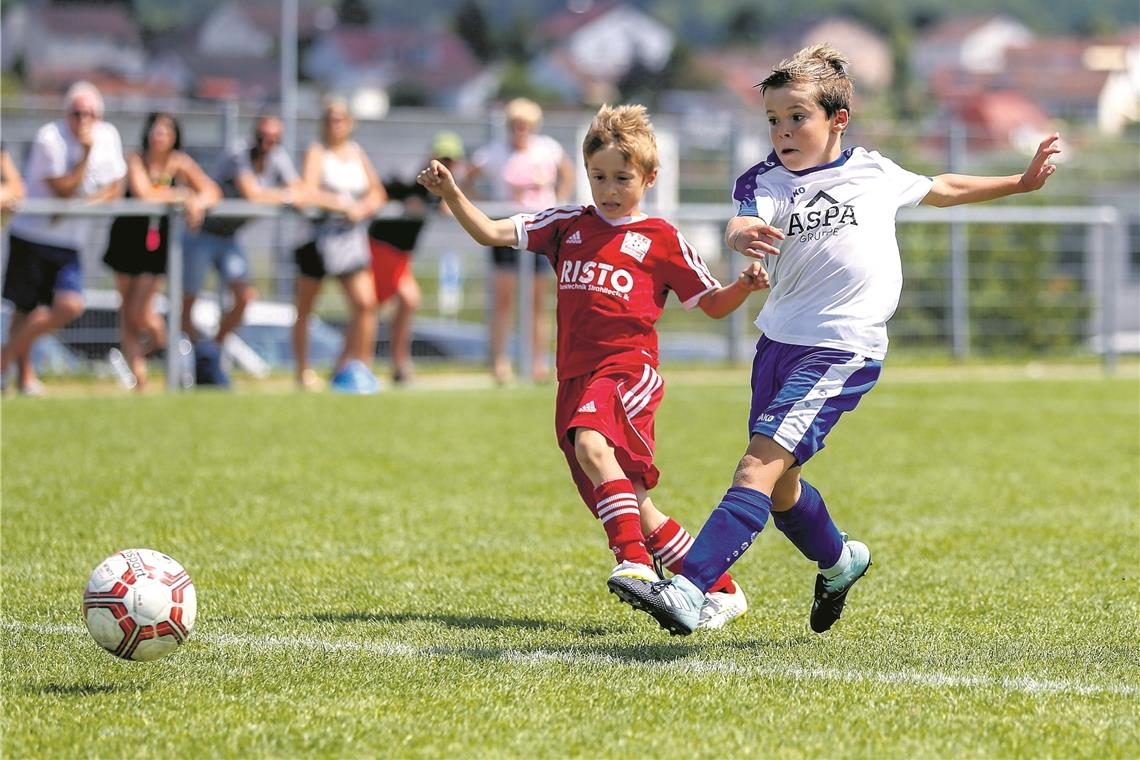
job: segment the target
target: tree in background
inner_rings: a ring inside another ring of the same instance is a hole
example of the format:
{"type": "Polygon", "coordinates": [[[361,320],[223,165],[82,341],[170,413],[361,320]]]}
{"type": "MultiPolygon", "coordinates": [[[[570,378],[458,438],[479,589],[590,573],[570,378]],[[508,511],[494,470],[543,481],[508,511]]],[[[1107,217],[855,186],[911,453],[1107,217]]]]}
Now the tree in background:
{"type": "Polygon", "coordinates": [[[629,102],[643,103],[652,110],[657,107],[657,100],[662,93],[669,90],[713,90],[720,84],[715,76],[703,71],[699,65],[693,48],[679,38],[675,44],[665,65],[658,71],[652,71],[638,61],[622,76],[617,85],[623,99],[629,102]]]}
{"type": "Polygon", "coordinates": [[[460,38],[464,40],[473,53],[481,62],[486,63],[496,58],[498,50],[482,7],[476,0],[464,0],[456,11],[453,23],[453,29],[460,38]]]}
{"type": "Polygon", "coordinates": [[[372,14],[367,3],[363,0],[340,0],[337,15],[340,23],[349,26],[367,26],[371,25],[372,19],[372,14]]]}
{"type": "Polygon", "coordinates": [[[762,40],[769,19],[762,9],[749,5],[740,7],[731,13],[723,31],[724,40],[728,43],[755,43],[762,40]]]}

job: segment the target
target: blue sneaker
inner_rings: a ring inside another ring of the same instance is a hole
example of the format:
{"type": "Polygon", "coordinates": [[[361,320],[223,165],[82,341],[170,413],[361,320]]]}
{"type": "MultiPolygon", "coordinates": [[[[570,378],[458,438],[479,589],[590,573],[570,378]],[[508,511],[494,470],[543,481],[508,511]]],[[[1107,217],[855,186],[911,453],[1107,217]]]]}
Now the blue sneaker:
{"type": "Polygon", "coordinates": [[[813,602],[810,614],[810,626],[816,633],[823,633],[830,629],[834,623],[838,621],[844,608],[848,591],[867,571],[871,564],[871,557],[868,547],[860,541],[847,541],[846,533],[842,535],[851,553],[851,560],[847,568],[838,577],[828,580],[821,574],[817,575],[813,602]]]}
{"type": "Polygon", "coordinates": [[[330,383],[330,389],[336,392],[355,394],[374,394],[380,391],[379,381],[369,368],[362,362],[358,360],[352,360],[339,370],[333,377],[330,383]]]}
{"type": "Polygon", "coordinates": [[[682,575],[674,575],[671,579],[651,583],[639,578],[618,575],[610,577],[607,584],[611,592],[628,604],[651,615],[661,627],[669,631],[671,635],[688,635],[698,628],[702,606],[707,602],[705,595],[682,575]]]}

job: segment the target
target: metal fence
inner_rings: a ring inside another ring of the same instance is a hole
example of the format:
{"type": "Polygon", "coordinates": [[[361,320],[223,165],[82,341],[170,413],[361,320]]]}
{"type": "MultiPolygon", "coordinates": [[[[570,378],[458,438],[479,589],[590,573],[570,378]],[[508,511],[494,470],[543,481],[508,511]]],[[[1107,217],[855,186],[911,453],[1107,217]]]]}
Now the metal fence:
{"type": "MultiPolygon", "coordinates": [[[[1127,222],[1114,207],[1037,207],[989,205],[939,209],[903,209],[897,218],[904,273],[903,297],[890,328],[893,352],[963,358],[973,355],[1012,357],[1102,357],[1107,371],[1113,371],[1119,352],[1137,352],[1137,335],[1122,329],[1121,314],[1136,313],[1140,301],[1128,275],[1127,222]]],[[[486,253],[472,243],[452,219],[432,216],[411,261],[424,294],[413,351],[417,362],[446,362],[477,368],[486,362],[486,331],[490,269],[486,253]]],[[[307,239],[309,221],[295,212],[238,201],[224,201],[212,214],[253,218],[239,234],[250,255],[255,287],[269,300],[291,302],[294,246],[307,239]]],[[[760,292],[722,322],[670,305],[659,324],[663,360],[673,362],[736,363],[748,360],[757,332],[750,324],[766,296],[760,292]]],[[[182,276],[181,213],[177,208],[132,200],[93,206],[71,201],[28,201],[22,213],[84,215],[100,220],[84,253],[85,289],[91,294],[114,294],[112,275],[100,261],[109,217],[125,214],[170,214],[171,229],[166,303],[170,335],[178,336],[182,276]]],[[[720,240],[729,212],[722,204],[681,204],[669,215],[726,283],[747,263],[742,256],[726,252],[720,240]]],[[[114,300],[90,299],[89,313],[56,335],[81,360],[73,371],[106,372],[106,352],[118,339],[114,300]]],[[[336,287],[327,287],[317,307],[318,314],[335,328],[344,316],[341,296],[336,287]]],[[[272,357],[251,357],[237,368],[260,374],[271,369],[288,370],[290,365],[272,357]]],[[[173,350],[165,356],[168,388],[179,388],[179,357],[173,350]]],[[[529,341],[515,339],[513,348],[519,367],[530,367],[529,341]]],[[[533,272],[525,256],[520,267],[520,292],[525,292],[533,272]]],[[[516,336],[529,334],[529,312],[521,309],[516,336]]],[[[513,209],[489,203],[489,212],[503,216],[513,209]]],[[[548,310],[537,318],[553,321],[553,285],[548,310]]],[[[395,204],[385,214],[403,213],[395,204]]]]}

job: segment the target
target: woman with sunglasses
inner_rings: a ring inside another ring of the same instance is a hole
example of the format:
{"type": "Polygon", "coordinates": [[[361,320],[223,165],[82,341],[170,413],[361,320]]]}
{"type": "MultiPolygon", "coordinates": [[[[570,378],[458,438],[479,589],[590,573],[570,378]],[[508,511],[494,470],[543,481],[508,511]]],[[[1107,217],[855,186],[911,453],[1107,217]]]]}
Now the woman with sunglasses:
{"type": "MultiPolygon", "coordinates": [[[[111,348],[111,361],[125,384],[141,392],[147,385],[146,353],[165,346],[167,341],[164,322],[152,306],[166,271],[168,230],[166,216],[121,216],[112,224],[103,261],[114,271],[116,286],[121,298],[119,317],[122,350],[111,348]]],[[[127,196],[146,201],[183,204],[188,229],[197,229],[202,223],[206,210],[221,199],[221,191],[192,157],[181,150],[181,133],[176,119],[169,113],[153,112],[146,118],[139,151],[129,154],[127,196]]]]}

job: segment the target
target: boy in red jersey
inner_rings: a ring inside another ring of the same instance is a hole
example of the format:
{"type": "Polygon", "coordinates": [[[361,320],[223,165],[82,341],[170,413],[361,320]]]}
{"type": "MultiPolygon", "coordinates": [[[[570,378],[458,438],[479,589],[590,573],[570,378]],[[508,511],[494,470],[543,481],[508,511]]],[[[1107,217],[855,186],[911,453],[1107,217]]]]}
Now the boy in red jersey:
{"type": "MultiPolygon", "coordinates": [[[[728,287],[721,287],[701,258],[670,223],[641,213],[641,199],[657,176],[657,149],[653,130],[643,106],[603,106],[596,115],[582,145],[594,206],[560,206],[504,219],[490,219],[465,196],[446,167],[435,160],[419,174],[418,181],[443,199],[465,230],[481,245],[516,247],[549,257],[557,275],[557,371],[556,434],[582,499],[602,524],[617,562],[610,576],[657,580],[651,553],[673,572],[678,571],[693,539],[676,521],[660,512],[647,495],[660,478],[654,463],[654,415],[663,397],[663,380],[658,374],[658,341],[655,325],[672,290],[687,309],[697,307],[717,319],[739,307],[751,292],[768,286],[763,268],[752,263],[728,287]]],[[[743,593],[727,573],[710,587],[702,613],[701,628],[719,628],[748,609],[743,593]]]]}

